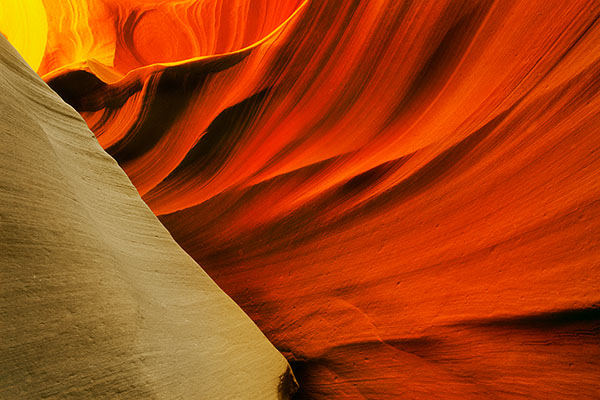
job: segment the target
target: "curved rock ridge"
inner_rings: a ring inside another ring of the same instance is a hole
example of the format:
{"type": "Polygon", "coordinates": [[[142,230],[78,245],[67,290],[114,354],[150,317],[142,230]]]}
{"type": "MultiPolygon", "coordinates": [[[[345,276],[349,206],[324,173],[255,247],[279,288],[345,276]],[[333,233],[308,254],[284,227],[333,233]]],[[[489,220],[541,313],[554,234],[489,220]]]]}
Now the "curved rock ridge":
{"type": "Polygon", "coordinates": [[[114,81],[133,69],[156,63],[166,63],[238,51],[262,41],[274,31],[301,6],[300,0],[247,0],[241,1],[199,0],[3,0],[7,3],[0,12],[0,29],[39,74],[48,79],[52,76],[66,71],[83,69],[91,70],[107,81],[114,81]]]}
{"type": "Polygon", "coordinates": [[[0,231],[0,399],[71,398],[154,399],[286,399],[296,387],[287,362],[243,312],[174,241],[143,201],[116,162],[104,152],[79,115],[56,95],[28,66],[4,38],[0,37],[0,231]]]}
{"type": "MultiPolygon", "coordinates": [[[[148,19],[140,40],[130,32],[120,39],[99,35],[97,40],[73,42],[110,47],[109,57],[94,56],[53,58],[56,49],[67,49],[50,37],[85,37],[80,26],[66,31],[53,21],[73,13],[48,6],[48,43],[39,72],[64,99],[81,113],[101,144],[119,162],[143,198],[183,248],[194,257],[292,362],[301,386],[299,398],[324,399],[466,399],[595,399],[600,391],[600,92],[600,3],[586,1],[352,0],[268,2],[258,3],[239,1],[170,2],[182,18],[148,19]],[[216,14],[194,14],[193,10],[214,4],[255,13],[241,14],[225,29],[216,14]],[[204,50],[186,53],[189,34],[211,38],[204,50]],[[112,49],[125,43],[144,56],[118,59],[112,49]],[[173,41],[166,50],[143,37],[159,32],[173,41]],[[220,48],[218,36],[230,41],[232,31],[249,37],[220,48]],[[242,26],[263,26],[253,34],[242,26]]],[[[103,14],[85,2],[88,21],[111,21],[111,30],[125,32],[121,17],[133,13],[140,3],[121,0],[103,14]]]]}

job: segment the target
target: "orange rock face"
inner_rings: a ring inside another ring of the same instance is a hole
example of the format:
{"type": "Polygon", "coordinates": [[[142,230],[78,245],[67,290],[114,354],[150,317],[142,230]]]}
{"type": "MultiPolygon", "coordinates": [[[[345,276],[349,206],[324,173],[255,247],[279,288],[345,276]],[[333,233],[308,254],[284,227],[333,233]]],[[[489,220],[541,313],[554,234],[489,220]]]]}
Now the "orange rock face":
{"type": "Polygon", "coordinates": [[[105,149],[117,159],[148,204],[174,236],[292,361],[304,398],[594,399],[600,391],[600,3],[585,1],[233,1],[82,1],[68,10],[59,0],[44,0],[48,17],[48,41],[39,71],[51,86],[83,115],[105,149]]]}

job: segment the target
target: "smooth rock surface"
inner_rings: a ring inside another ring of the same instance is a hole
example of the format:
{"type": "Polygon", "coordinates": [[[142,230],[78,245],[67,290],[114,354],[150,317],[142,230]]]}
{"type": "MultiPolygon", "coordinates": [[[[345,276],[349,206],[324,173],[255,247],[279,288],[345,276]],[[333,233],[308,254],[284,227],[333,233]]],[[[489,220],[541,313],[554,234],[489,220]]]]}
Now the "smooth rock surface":
{"type": "Polygon", "coordinates": [[[104,152],[80,116],[47,86],[25,63],[4,37],[0,38],[0,399],[79,398],[112,399],[286,399],[295,386],[288,364],[246,315],[175,242],[141,199],[136,190],[114,160],[104,152]]]}

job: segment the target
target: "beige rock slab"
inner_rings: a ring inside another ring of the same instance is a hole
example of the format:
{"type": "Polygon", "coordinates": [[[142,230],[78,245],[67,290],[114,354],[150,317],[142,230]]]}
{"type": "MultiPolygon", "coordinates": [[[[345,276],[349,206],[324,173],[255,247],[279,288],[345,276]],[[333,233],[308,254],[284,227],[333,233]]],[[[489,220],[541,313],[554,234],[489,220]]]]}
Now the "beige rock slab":
{"type": "Polygon", "coordinates": [[[176,243],[141,199],[129,180],[114,160],[104,152],[80,116],[59,98],[26,64],[4,37],[0,37],[0,399],[70,398],[143,399],[268,399],[285,398],[294,385],[287,362],[243,312],[176,243]]]}

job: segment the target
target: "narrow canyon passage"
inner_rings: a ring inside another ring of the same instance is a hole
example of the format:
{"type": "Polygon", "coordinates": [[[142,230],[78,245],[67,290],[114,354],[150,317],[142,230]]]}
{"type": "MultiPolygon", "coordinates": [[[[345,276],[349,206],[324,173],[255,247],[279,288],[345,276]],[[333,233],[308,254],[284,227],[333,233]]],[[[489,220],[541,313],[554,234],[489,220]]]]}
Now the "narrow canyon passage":
{"type": "Polygon", "coordinates": [[[600,1],[298,1],[206,1],[68,0],[72,8],[60,7],[60,0],[43,0],[48,22],[44,45],[22,46],[39,64],[37,71],[50,86],[82,115],[104,149],[117,160],[142,197],[179,244],[252,319],[291,364],[300,385],[299,399],[594,399],[600,391],[600,22],[600,1]]]}

